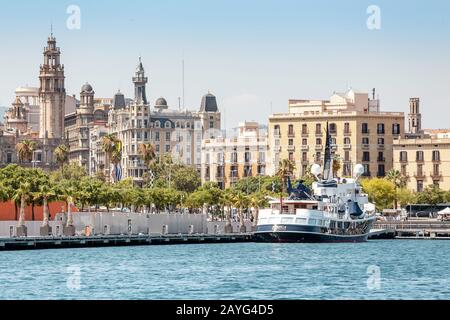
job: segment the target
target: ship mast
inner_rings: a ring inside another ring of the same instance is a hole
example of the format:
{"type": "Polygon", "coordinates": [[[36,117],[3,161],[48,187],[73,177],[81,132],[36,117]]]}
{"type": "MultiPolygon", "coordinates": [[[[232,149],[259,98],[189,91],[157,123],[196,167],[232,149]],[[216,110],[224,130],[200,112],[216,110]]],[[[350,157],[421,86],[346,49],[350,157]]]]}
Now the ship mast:
{"type": "Polygon", "coordinates": [[[326,128],[326,141],[324,159],[323,179],[326,181],[331,181],[333,177],[332,178],[332,174],[331,161],[332,161],[331,156],[331,137],[329,131],[329,125],[327,121],[326,128]]]}

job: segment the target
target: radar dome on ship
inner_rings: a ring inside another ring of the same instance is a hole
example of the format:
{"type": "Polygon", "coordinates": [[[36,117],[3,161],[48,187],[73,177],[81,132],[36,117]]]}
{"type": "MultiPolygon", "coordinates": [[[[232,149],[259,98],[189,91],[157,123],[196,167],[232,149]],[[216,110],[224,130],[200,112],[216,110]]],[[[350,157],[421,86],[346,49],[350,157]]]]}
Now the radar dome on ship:
{"type": "Polygon", "coordinates": [[[364,172],[364,167],[362,166],[364,165],[358,164],[356,165],[355,165],[354,169],[354,173],[356,177],[357,177],[361,176],[364,172]]]}
{"type": "Polygon", "coordinates": [[[316,164],[315,164],[311,166],[311,173],[315,176],[317,176],[321,174],[322,173],[322,169],[320,165],[316,164]]]}

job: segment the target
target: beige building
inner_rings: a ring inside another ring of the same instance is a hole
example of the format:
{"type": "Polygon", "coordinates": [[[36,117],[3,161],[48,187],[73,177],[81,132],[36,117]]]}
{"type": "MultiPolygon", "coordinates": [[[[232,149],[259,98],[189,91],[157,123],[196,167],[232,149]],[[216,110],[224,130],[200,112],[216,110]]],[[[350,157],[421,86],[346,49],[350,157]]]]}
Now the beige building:
{"type": "Polygon", "coordinates": [[[442,130],[422,130],[420,108],[420,100],[417,98],[410,98],[409,131],[402,139],[395,141],[393,149],[394,151],[394,168],[400,171],[404,176],[408,177],[407,188],[414,191],[421,191],[428,186],[432,185],[436,185],[445,190],[450,190],[450,130],[446,129],[442,130]]]}
{"type": "Polygon", "coordinates": [[[239,125],[236,137],[225,138],[221,137],[205,139],[202,145],[202,159],[201,174],[203,183],[211,181],[216,182],[222,188],[227,188],[236,183],[239,179],[251,176],[262,176],[266,175],[266,163],[268,152],[268,145],[267,132],[260,129],[260,125],[255,122],[244,122],[239,125]]]}
{"type": "Polygon", "coordinates": [[[360,163],[364,166],[365,171],[364,175],[368,177],[384,176],[393,166],[393,156],[392,147],[394,140],[399,139],[404,132],[404,113],[394,112],[380,112],[380,101],[375,98],[375,90],[371,100],[368,94],[350,90],[345,93],[334,93],[329,100],[289,100],[289,113],[271,115],[269,119],[269,173],[273,174],[277,171],[280,160],[289,159],[295,163],[296,169],[295,176],[303,176],[312,164],[323,164],[324,147],[326,138],[325,134],[327,121],[332,139],[333,155],[341,161],[341,168],[337,175],[351,177],[354,165],[360,163]]]}

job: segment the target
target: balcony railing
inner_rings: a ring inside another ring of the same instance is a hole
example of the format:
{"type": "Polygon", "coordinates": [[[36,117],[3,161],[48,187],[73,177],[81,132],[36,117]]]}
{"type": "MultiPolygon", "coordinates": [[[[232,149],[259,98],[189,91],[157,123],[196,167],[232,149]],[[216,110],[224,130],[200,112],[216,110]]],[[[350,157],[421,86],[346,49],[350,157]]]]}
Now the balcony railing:
{"type": "Polygon", "coordinates": [[[350,136],[352,134],[351,130],[344,130],[344,136],[350,136]]]}
{"type": "Polygon", "coordinates": [[[430,176],[434,179],[441,179],[443,176],[442,172],[438,171],[434,171],[430,173],[430,176]]]}
{"type": "Polygon", "coordinates": [[[323,145],[316,145],[315,148],[317,150],[323,150],[323,145]]]}
{"type": "Polygon", "coordinates": [[[365,149],[370,149],[370,145],[368,144],[362,144],[362,148],[365,149]]]}
{"type": "Polygon", "coordinates": [[[295,137],[295,132],[293,131],[289,131],[287,134],[289,138],[291,138],[295,137]]]}
{"type": "Polygon", "coordinates": [[[379,162],[384,162],[387,160],[383,157],[378,157],[377,160],[379,162]]]}
{"type": "Polygon", "coordinates": [[[288,145],[287,147],[287,151],[295,151],[295,146],[293,145],[288,145]]]}
{"type": "Polygon", "coordinates": [[[408,163],[408,159],[406,158],[400,158],[400,160],[398,160],[402,163],[408,163]]]}
{"type": "Polygon", "coordinates": [[[352,149],[351,148],[351,144],[344,144],[343,148],[346,150],[352,149]]]}
{"type": "Polygon", "coordinates": [[[422,172],[416,172],[414,175],[415,178],[419,179],[423,179],[425,178],[425,174],[422,172]]]}
{"type": "Polygon", "coordinates": [[[309,136],[309,131],[307,130],[302,130],[301,134],[303,135],[301,136],[309,136]]]}
{"type": "Polygon", "coordinates": [[[308,151],[309,149],[309,145],[302,145],[301,148],[302,151],[308,151]]]}
{"type": "Polygon", "coordinates": [[[379,144],[378,147],[379,150],[384,150],[385,149],[385,145],[383,144],[379,144]]]}

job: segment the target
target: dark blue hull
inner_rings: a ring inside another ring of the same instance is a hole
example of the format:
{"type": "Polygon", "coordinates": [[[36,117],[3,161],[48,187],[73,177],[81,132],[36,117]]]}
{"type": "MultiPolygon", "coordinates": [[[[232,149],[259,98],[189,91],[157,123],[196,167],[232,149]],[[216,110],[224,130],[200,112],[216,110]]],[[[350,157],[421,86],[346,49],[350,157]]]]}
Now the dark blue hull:
{"type": "Polygon", "coordinates": [[[348,242],[352,243],[359,242],[366,242],[368,239],[368,234],[364,235],[340,236],[328,234],[313,233],[291,232],[258,232],[254,234],[256,241],[264,242],[285,243],[328,243],[341,242],[339,243],[348,242]]]}
{"type": "Polygon", "coordinates": [[[344,229],[330,231],[326,228],[313,226],[291,225],[267,225],[259,226],[254,235],[256,240],[262,242],[276,242],[297,243],[344,242],[366,242],[368,239],[370,228],[373,223],[366,223],[361,228],[350,230],[352,229],[342,230],[344,229]]]}

